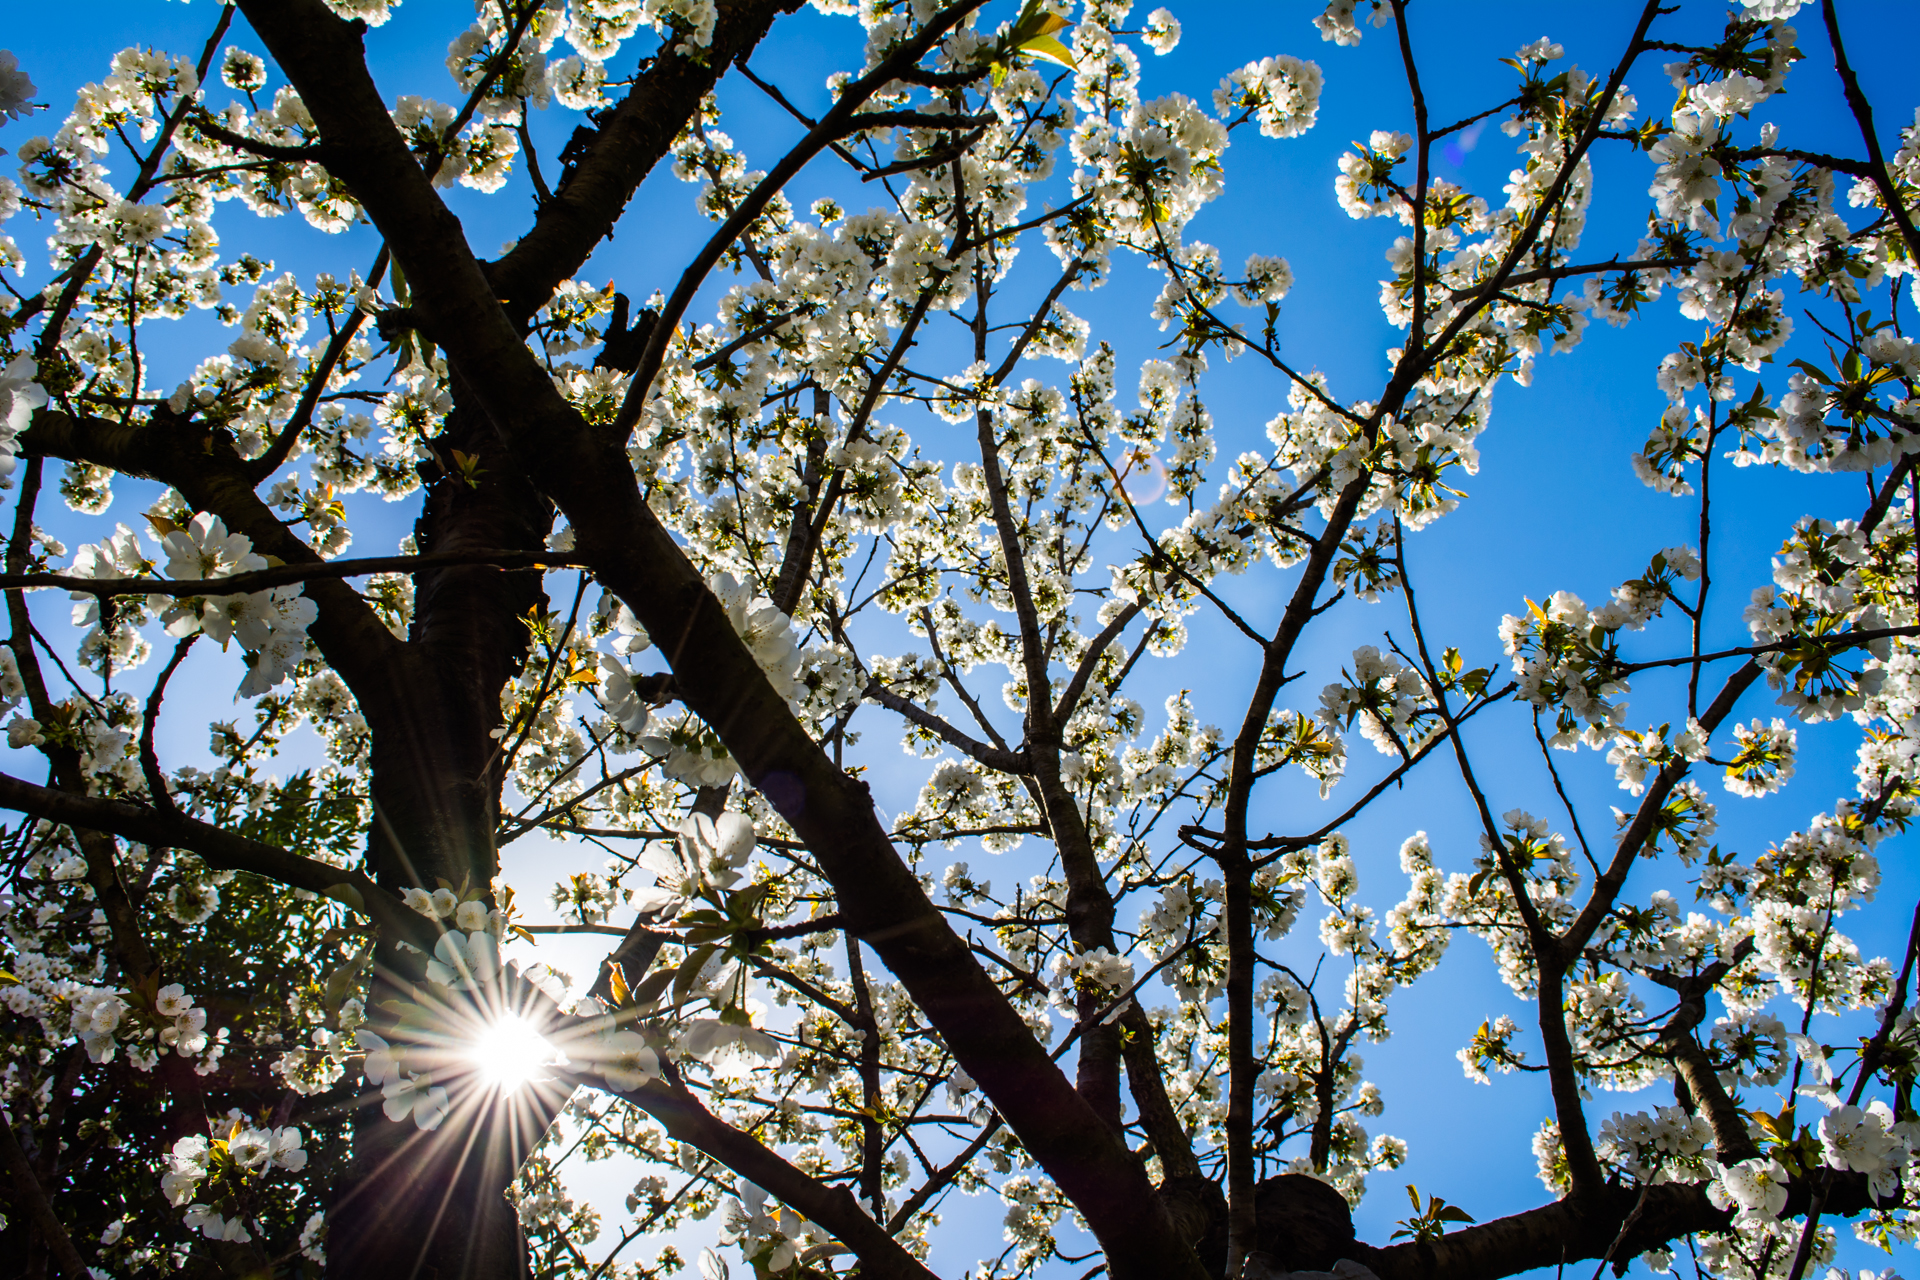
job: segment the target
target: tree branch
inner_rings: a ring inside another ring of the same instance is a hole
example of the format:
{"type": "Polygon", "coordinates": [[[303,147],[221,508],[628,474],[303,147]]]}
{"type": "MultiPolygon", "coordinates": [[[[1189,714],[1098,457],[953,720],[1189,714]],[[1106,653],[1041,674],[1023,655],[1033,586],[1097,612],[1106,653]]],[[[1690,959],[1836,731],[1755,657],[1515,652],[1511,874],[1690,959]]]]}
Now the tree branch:
{"type": "Polygon", "coordinates": [[[1057,724],[1065,724],[1072,716],[1100,657],[1130,622],[1142,612],[1142,606],[1137,603],[1130,603],[1090,642],[1081,662],[1070,679],[1054,710],[1054,719],[1057,724]]]}
{"type": "Polygon", "coordinates": [[[401,936],[424,940],[430,950],[439,929],[360,872],[330,865],[181,814],[41,786],[0,773],[0,806],[71,827],[114,834],[156,848],[186,848],[213,868],[249,872],[344,903],[401,936]]]}
{"type": "Polygon", "coordinates": [[[782,189],[820,152],[855,128],[884,126],[888,113],[874,113],[863,126],[857,113],[860,106],[895,79],[903,68],[911,66],[985,0],[960,0],[939,13],[865,75],[847,85],[836,102],[811,132],[774,166],[724,222],[685,270],[663,307],[610,432],[622,441],[631,433],[664,360],[667,347],[705,277],[782,189]]]}
{"type": "Polygon", "coordinates": [[[414,282],[414,302],[445,338],[448,356],[533,482],[557,503],[575,528],[577,553],[639,618],[673,669],[686,705],[714,728],[742,769],[767,795],[816,858],[851,929],[873,946],[1042,1167],[1083,1214],[1113,1261],[1114,1280],[1203,1275],[1127,1145],[1085,1104],[1039,1045],[1021,1015],[975,961],[894,849],[864,785],[844,773],[798,723],[744,644],[700,574],[645,503],[623,444],[593,430],[556,390],[469,249],[457,222],[393,128],[385,102],[367,74],[358,32],[314,0],[243,0],[243,9],[308,106],[324,138],[348,144],[337,168],[414,282]]]}
{"type": "MultiPolygon", "coordinates": [[[[162,406],[145,422],[124,424],[70,415],[47,408],[36,411],[30,428],[19,437],[23,452],[90,463],[175,486],[196,508],[219,515],[230,530],[248,535],[256,552],[281,559],[288,567],[325,567],[326,563],[279,519],[254,491],[254,480],[223,435],[179,418],[162,406]]],[[[320,609],[309,633],[370,714],[377,714],[382,695],[399,672],[402,646],[370,604],[344,584],[317,579],[307,593],[320,609]]]]}
{"type": "Polygon", "coordinates": [[[25,1207],[52,1254],[69,1280],[88,1280],[87,1266],[53,1208],[10,1124],[0,1115],[0,1161],[5,1164],[13,1184],[16,1202],[25,1207]]]}
{"type": "Polygon", "coordinates": [[[972,738],[939,716],[926,710],[874,680],[870,682],[863,696],[902,715],[907,720],[927,730],[985,766],[1006,773],[1029,775],[1033,772],[1030,756],[1026,750],[1010,751],[972,738]]]}
{"type": "MultiPolygon", "coordinates": [[[[1357,1246],[1353,1257],[1374,1271],[1380,1280],[1486,1280],[1608,1255],[1619,1263],[1688,1235],[1727,1229],[1733,1211],[1716,1209],[1707,1198],[1706,1184],[1668,1183],[1644,1189],[1633,1186],[1609,1186],[1591,1195],[1578,1196],[1451,1232],[1437,1239],[1382,1247],[1357,1246]]],[[[1858,1213],[1874,1205],[1865,1175],[1837,1172],[1828,1210],[1845,1214],[1858,1213]]],[[[1813,1178],[1791,1182],[1787,1204],[1779,1218],[1786,1221],[1807,1211],[1813,1178]]]]}
{"type": "Polygon", "coordinates": [[[152,578],[83,578],[55,573],[0,574],[0,590],[57,588],[92,596],[155,595],[181,598],[248,594],[285,585],[393,572],[413,572],[453,566],[493,566],[504,570],[579,565],[581,559],[570,553],[480,551],[358,558],[276,566],[267,569],[212,578],[183,580],[152,578]]]}
{"type": "Polygon", "coordinates": [[[620,103],[600,113],[593,127],[578,128],[561,159],[570,163],[551,199],[542,204],[532,226],[508,252],[485,268],[498,299],[515,322],[523,325],[545,304],[559,283],[574,276],[620,218],[638,186],[670,148],[685,121],[692,117],[727,68],[758,45],[777,16],[799,9],[801,0],[734,0],[722,4],[710,45],[699,61],[669,50],[649,64],[620,103]]]}
{"type": "Polygon", "coordinates": [[[1822,0],[1822,12],[1834,54],[1836,71],[1841,79],[1846,99],[1862,135],[1868,154],[1868,177],[1880,194],[1886,208],[1901,232],[1909,255],[1920,258],[1920,235],[1895,183],[1891,179],[1873,121],[1872,108],[1861,89],[1846,53],[1833,0],[1822,0]]]}
{"type": "MultiPolygon", "coordinates": [[[[608,1089],[643,1109],[663,1126],[669,1136],[709,1155],[830,1232],[861,1259],[861,1275],[898,1280],[939,1280],[871,1217],[845,1188],[831,1187],[811,1177],[753,1137],[723,1122],[702,1106],[692,1092],[676,1080],[654,1080],[632,1090],[608,1089]]],[[[608,1084],[597,1079],[581,1079],[581,1083],[605,1089],[608,1084]]]]}
{"type": "MultiPolygon", "coordinates": [[[[1561,956],[1571,958],[1584,948],[1606,916],[1653,829],[1653,823],[1669,793],[1687,773],[1691,764],[1683,759],[1666,765],[1653,780],[1629,824],[1620,834],[1615,854],[1596,881],[1592,895],[1572,924],[1558,940],[1561,956]]],[[[1761,667],[1749,661],[1731,676],[1699,721],[1710,732],[1731,713],[1736,702],[1760,675],[1761,667]]]]}

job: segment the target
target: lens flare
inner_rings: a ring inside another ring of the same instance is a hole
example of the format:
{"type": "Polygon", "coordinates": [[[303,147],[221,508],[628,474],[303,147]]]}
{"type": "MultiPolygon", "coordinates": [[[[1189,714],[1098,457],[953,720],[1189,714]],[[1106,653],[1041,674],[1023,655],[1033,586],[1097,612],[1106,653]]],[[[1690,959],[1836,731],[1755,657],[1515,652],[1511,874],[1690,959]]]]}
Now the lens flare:
{"type": "Polygon", "coordinates": [[[484,1029],[474,1042],[470,1056],[481,1077],[502,1093],[512,1092],[533,1081],[543,1078],[557,1057],[554,1046],[541,1036],[534,1026],[518,1015],[507,1013],[499,1016],[484,1029]]]}
{"type": "Polygon", "coordinates": [[[1165,466],[1156,455],[1143,450],[1129,456],[1126,467],[1122,472],[1121,485],[1128,496],[1136,505],[1144,505],[1159,501],[1168,491],[1168,476],[1165,466]]]}

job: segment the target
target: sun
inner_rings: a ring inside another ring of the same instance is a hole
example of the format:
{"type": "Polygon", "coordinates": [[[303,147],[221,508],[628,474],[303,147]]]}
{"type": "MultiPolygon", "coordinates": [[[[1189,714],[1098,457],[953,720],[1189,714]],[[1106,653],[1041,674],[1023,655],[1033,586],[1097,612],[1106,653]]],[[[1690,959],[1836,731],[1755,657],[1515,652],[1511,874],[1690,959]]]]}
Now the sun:
{"type": "Polygon", "coordinates": [[[486,1026],[474,1042],[470,1055],[480,1076],[502,1093],[512,1092],[526,1084],[544,1076],[557,1058],[556,1050],[530,1023],[516,1014],[506,1013],[499,1016],[486,1026]]]}

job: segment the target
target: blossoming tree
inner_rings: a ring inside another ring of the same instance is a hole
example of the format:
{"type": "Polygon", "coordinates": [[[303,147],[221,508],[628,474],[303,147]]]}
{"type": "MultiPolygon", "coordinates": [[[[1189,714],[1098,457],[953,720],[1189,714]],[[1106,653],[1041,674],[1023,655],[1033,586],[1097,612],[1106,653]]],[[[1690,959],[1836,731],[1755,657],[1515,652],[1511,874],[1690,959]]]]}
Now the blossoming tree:
{"type": "MultiPolygon", "coordinates": [[[[1026,1275],[1091,1244],[1115,1280],[1288,1272],[1469,1278],[1690,1253],[1702,1275],[1800,1277],[1833,1257],[1839,1230],[1888,1244],[1915,1234],[1915,944],[1878,958],[1848,938],[1880,883],[1874,851],[1915,813],[1918,346],[1903,333],[1916,271],[1920,135],[1886,132],[1857,84],[1835,0],[1747,0],[1700,42],[1653,0],[1622,22],[1616,62],[1583,72],[1545,38],[1518,49],[1483,108],[1455,122],[1428,115],[1418,17],[1404,0],[1341,0],[1300,18],[1334,46],[1395,41],[1410,103],[1329,173],[1341,209],[1387,225],[1379,304],[1403,335],[1378,384],[1353,393],[1283,352],[1275,330],[1295,269],[1264,253],[1236,266],[1198,236],[1233,134],[1285,141],[1311,130],[1340,49],[1230,65],[1210,103],[1153,91],[1139,52],[1173,47],[1178,20],[1119,1],[812,0],[864,26],[864,55],[811,117],[751,57],[800,0],[485,0],[448,20],[451,102],[378,88],[366,67],[388,0],[247,0],[209,10],[201,48],[124,51],[0,185],[10,308],[0,316],[0,448],[9,480],[0,694],[8,703],[1,1094],[10,1275],[658,1276],[682,1261],[644,1241],[719,1212],[702,1275],[921,1277],[945,1198],[990,1189],[1009,1207],[978,1275],[1026,1275]],[[1420,532],[1457,509],[1501,381],[1668,302],[1698,328],[1653,371],[1670,404],[1631,467],[1698,523],[1597,606],[1564,589],[1454,637],[1423,620],[1420,532]],[[1432,1054],[1451,1071],[1544,1074],[1554,1110],[1528,1154],[1548,1189],[1537,1208],[1481,1224],[1430,1196],[1393,1240],[1357,1241],[1347,1210],[1406,1147],[1362,1127],[1385,1106],[1355,1050],[1389,1034],[1388,998],[1432,972],[1457,928],[1482,939],[1520,1004],[1432,1054]],[[1779,509],[1772,581],[1726,583],[1713,546],[1713,478],[1738,465],[1866,479],[1847,519],[1779,509]],[[594,287],[579,276],[661,164],[694,185],[712,234],[691,258],[594,287]],[[1760,853],[1720,848],[1717,812],[1788,784],[1802,733],[1858,754],[1857,787],[1760,853]],[[1158,271],[1166,357],[1127,369],[1082,312],[1128,259],[1158,271]],[[564,923],[530,924],[499,877],[501,850],[519,839],[593,841],[611,861],[552,887],[564,923]],[[1398,855],[1347,838],[1414,773],[1452,772],[1478,822],[1430,836],[1404,814],[1398,855]],[[164,759],[158,726],[190,720],[215,649],[243,655],[246,726],[209,720],[213,768],[164,759]],[[325,233],[376,228],[371,258],[281,272],[245,249],[258,218],[287,214],[325,233]],[[1217,458],[1208,369],[1230,357],[1262,369],[1279,412],[1234,458],[1217,458]],[[1582,248],[1599,154],[1639,166],[1652,198],[1642,238],[1582,248]],[[1438,147],[1487,119],[1519,146],[1504,193],[1475,193],[1436,175],[1438,147]],[[1845,155],[1800,151],[1781,91],[1825,77],[1858,125],[1845,155]],[[713,92],[742,79],[794,117],[801,141],[776,155],[728,137],[713,92]],[[1351,597],[1387,635],[1293,695],[1318,618],[1351,597]],[[649,1163],[617,1224],[567,1194],[568,1161],[621,1154],[649,1163]],[[515,242],[486,258],[448,205],[453,187],[533,197],[515,242]],[[1236,719],[1208,728],[1186,694],[1137,702],[1158,669],[1183,682],[1190,625],[1230,637],[1199,671],[1236,719]],[[576,985],[501,955],[556,931],[608,935],[605,962],[576,985]],[[412,504],[414,531],[394,555],[354,555],[351,515],[373,494],[412,504]],[[862,772],[901,744],[925,764],[916,798],[887,817],[862,772]],[[1612,829],[1561,779],[1597,769],[1625,792],[1612,829]],[[1635,102],[1626,78],[1656,58],[1673,82],[1670,111],[1635,102]],[[536,154],[540,112],[581,113],[558,157],[536,154]],[[1382,922],[1360,894],[1361,871],[1407,887],[1382,922]],[[1663,1082],[1675,1101],[1618,1111],[1596,1097],[1663,1082]],[[176,369],[158,351],[169,328],[216,338],[176,369]],[[797,207],[803,167],[844,193],[797,207]],[[1327,962],[1297,962],[1311,915],[1327,962]],[[1273,803],[1291,777],[1325,804],[1273,803]]],[[[34,90],[6,58],[0,108],[19,115],[34,90]]]]}

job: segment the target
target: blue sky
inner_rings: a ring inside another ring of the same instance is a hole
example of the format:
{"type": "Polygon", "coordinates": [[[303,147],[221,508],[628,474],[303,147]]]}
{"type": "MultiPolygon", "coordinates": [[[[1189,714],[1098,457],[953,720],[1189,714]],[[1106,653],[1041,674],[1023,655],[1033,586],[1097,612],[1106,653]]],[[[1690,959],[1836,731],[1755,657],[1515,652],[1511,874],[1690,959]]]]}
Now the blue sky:
{"type": "MultiPolygon", "coordinates": [[[[1431,633],[1482,665],[1498,661],[1498,618],[1562,588],[1595,602],[1643,569],[1651,549],[1696,539],[1692,506],[1640,487],[1626,462],[1665,404],[1652,375],[1660,356],[1694,331],[1666,302],[1624,332],[1595,325],[1575,354],[1539,361],[1532,388],[1503,385],[1463,509],[1408,543],[1431,633]]],[[[1318,4],[1212,2],[1177,6],[1185,39],[1169,57],[1143,59],[1147,96],[1179,91],[1205,100],[1222,75],[1249,59],[1284,52],[1318,61],[1328,80],[1318,128],[1300,140],[1270,141],[1241,130],[1227,156],[1227,194],[1191,228],[1233,264],[1254,250],[1288,256],[1297,277],[1278,330],[1289,361],[1328,372],[1336,395],[1363,399],[1378,389],[1397,338],[1373,300],[1397,223],[1350,221],[1331,199],[1335,160],[1353,139],[1411,123],[1396,47],[1383,31],[1350,50],[1322,43],[1309,24],[1318,4]]],[[[1357,1217],[1362,1237],[1381,1243],[1405,1211],[1401,1181],[1443,1194],[1483,1220],[1542,1201],[1526,1144],[1548,1107],[1543,1086],[1509,1076],[1488,1089],[1465,1081],[1451,1055],[1486,1016],[1529,1013],[1497,980],[1483,944],[1463,935],[1439,972],[1393,1003],[1394,1040],[1364,1052],[1389,1109],[1368,1127],[1407,1138],[1412,1155],[1402,1172],[1379,1175],[1357,1217]]],[[[1569,62],[1604,75],[1633,26],[1638,5],[1422,1],[1412,15],[1433,120],[1445,123],[1501,100],[1512,74],[1493,60],[1544,34],[1565,43],[1569,62]]],[[[216,14],[211,3],[115,0],[73,9],[17,5],[1,36],[57,112],[128,43],[196,52],[216,14]]],[[[1851,516],[1863,505],[1858,477],[1820,479],[1720,469],[1713,571],[1733,601],[1767,578],[1768,557],[1796,515],[1851,516]]],[[[1384,909],[1404,892],[1393,854],[1413,829],[1431,831],[1440,865],[1459,869],[1473,855],[1475,827],[1456,776],[1437,760],[1349,830],[1370,899],[1384,909]]],[[[708,230],[690,211],[692,191],[663,173],[649,180],[621,228],[581,274],[639,297],[670,285],[708,230]]],[[[1851,789],[1852,736],[1844,729],[1803,734],[1798,778],[1783,795],[1722,806],[1722,842],[1750,857],[1851,789]]],[[[1853,57],[1887,138],[1912,115],[1911,61],[1920,5],[1850,0],[1841,7],[1853,57]]],[[[467,9],[410,0],[368,42],[383,92],[457,96],[441,60],[467,9]]],[[[826,73],[858,59],[858,26],[807,12],[783,22],[751,64],[808,111],[824,107],[826,73]]],[[[1204,718],[1231,729],[1246,683],[1203,673],[1252,670],[1248,648],[1226,627],[1198,621],[1182,659],[1153,668],[1134,695],[1153,712],[1166,693],[1191,686],[1204,718]]],[[[1860,141],[1842,103],[1815,9],[1797,16],[1804,61],[1789,84],[1787,145],[1855,155],[1860,141]]],[[[367,228],[325,238],[291,217],[260,223],[231,205],[217,222],[231,243],[300,273],[365,265],[378,245],[367,228]]],[[[1221,456],[1258,445],[1286,390],[1270,369],[1216,360],[1204,390],[1220,429],[1221,456]]],[[[1601,154],[1585,257],[1631,250],[1643,224],[1650,164],[1619,149],[1601,154]]],[[[1556,814],[1520,715],[1510,712],[1473,733],[1495,812],[1517,805],[1556,814]]],[[[1159,278],[1124,262],[1104,294],[1068,298],[1120,352],[1123,371],[1154,355],[1163,338],[1144,317],[1159,278]]],[[[1297,704],[1307,707],[1356,646],[1405,627],[1397,604],[1341,606],[1301,647],[1297,704]]],[[[1310,831],[1352,800],[1377,761],[1356,737],[1352,779],[1324,805],[1306,785],[1277,784],[1261,794],[1255,826],[1310,831]]],[[[1863,951],[1897,951],[1917,884],[1903,838],[1882,846],[1882,904],[1853,923],[1863,951]]],[[[766,167],[795,132],[785,115],[736,76],[722,88],[723,126],[766,167]]],[[[488,255],[524,228],[533,204],[523,177],[500,199],[453,193],[476,251],[488,255]]],[[[999,1205],[953,1203],[937,1263],[950,1273],[997,1247],[999,1205]]],[[[142,336],[167,386],[224,339],[203,315],[142,336]]],[[[1493,127],[1438,171],[1495,201],[1512,161],[1511,142],[1493,127]]],[[[535,904],[553,878],[599,861],[583,847],[526,844],[511,851],[507,874],[535,904]]],[[[383,554],[411,526],[414,505],[354,499],[355,554],[383,554]]],[[[871,758],[880,803],[891,811],[911,804],[925,767],[878,744],[871,758]]],[[[1625,798],[1597,758],[1583,755],[1568,779],[1589,823],[1625,798]]],[[[1287,579],[1258,574],[1227,584],[1228,597],[1252,617],[1274,619],[1287,579]]],[[[236,659],[197,652],[189,672],[209,701],[222,705],[239,676],[236,659]]],[[[184,717],[164,725],[162,753],[174,765],[203,756],[205,722],[184,717]]],[[[857,210],[868,197],[818,162],[797,185],[796,206],[831,192],[857,210]]],[[[1654,55],[1630,79],[1646,116],[1668,107],[1672,93],[1654,55]]],[[[1658,30],[1668,40],[1714,33],[1722,8],[1695,4],[1658,30]]],[[[1635,723],[1672,718],[1671,687],[1650,679],[1635,687],[1635,723]]],[[[572,122],[551,113],[534,124],[548,172],[572,122]]],[[[8,225],[37,273],[45,268],[39,232],[22,217],[8,225]]],[[[58,126],[47,114],[0,129],[5,147],[58,126]]],[[[1597,1097],[1590,1114],[1669,1101],[1661,1089],[1645,1101],[1597,1097]]],[[[1640,653],[1678,651],[1679,632],[1653,630],[1640,653]]],[[[109,517],[131,521],[145,503],[128,487],[109,517]]],[[[1849,1265],[1878,1267],[1882,1256],[1842,1239],[1849,1265]]],[[[595,953],[582,944],[559,967],[590,973],[595,953]]],[[[1742,642],[1737,608],[1723,614],[1723,640],[1742,642]]],[[[594,1177],[616,1203],[626,1184],[605,1170],[594,1177]]],[[[64,531],[98,538],[98,523],[73,518],[64,531]]],[[[1764,695],[1750,694],[1742,717],[1772,712],[1764,695]]],[[[65,604],[42,596],[35,613],[58,620],[65,604]]],[[[1313,930],[1304,926],[1283,950],[1307,950],[1313,930]]],[[[240,23],[230,41],[259,49],[240,23]]],[[[1762,377],[1776,392],[1785,376],[1770,368],[1762,377]]]]}

